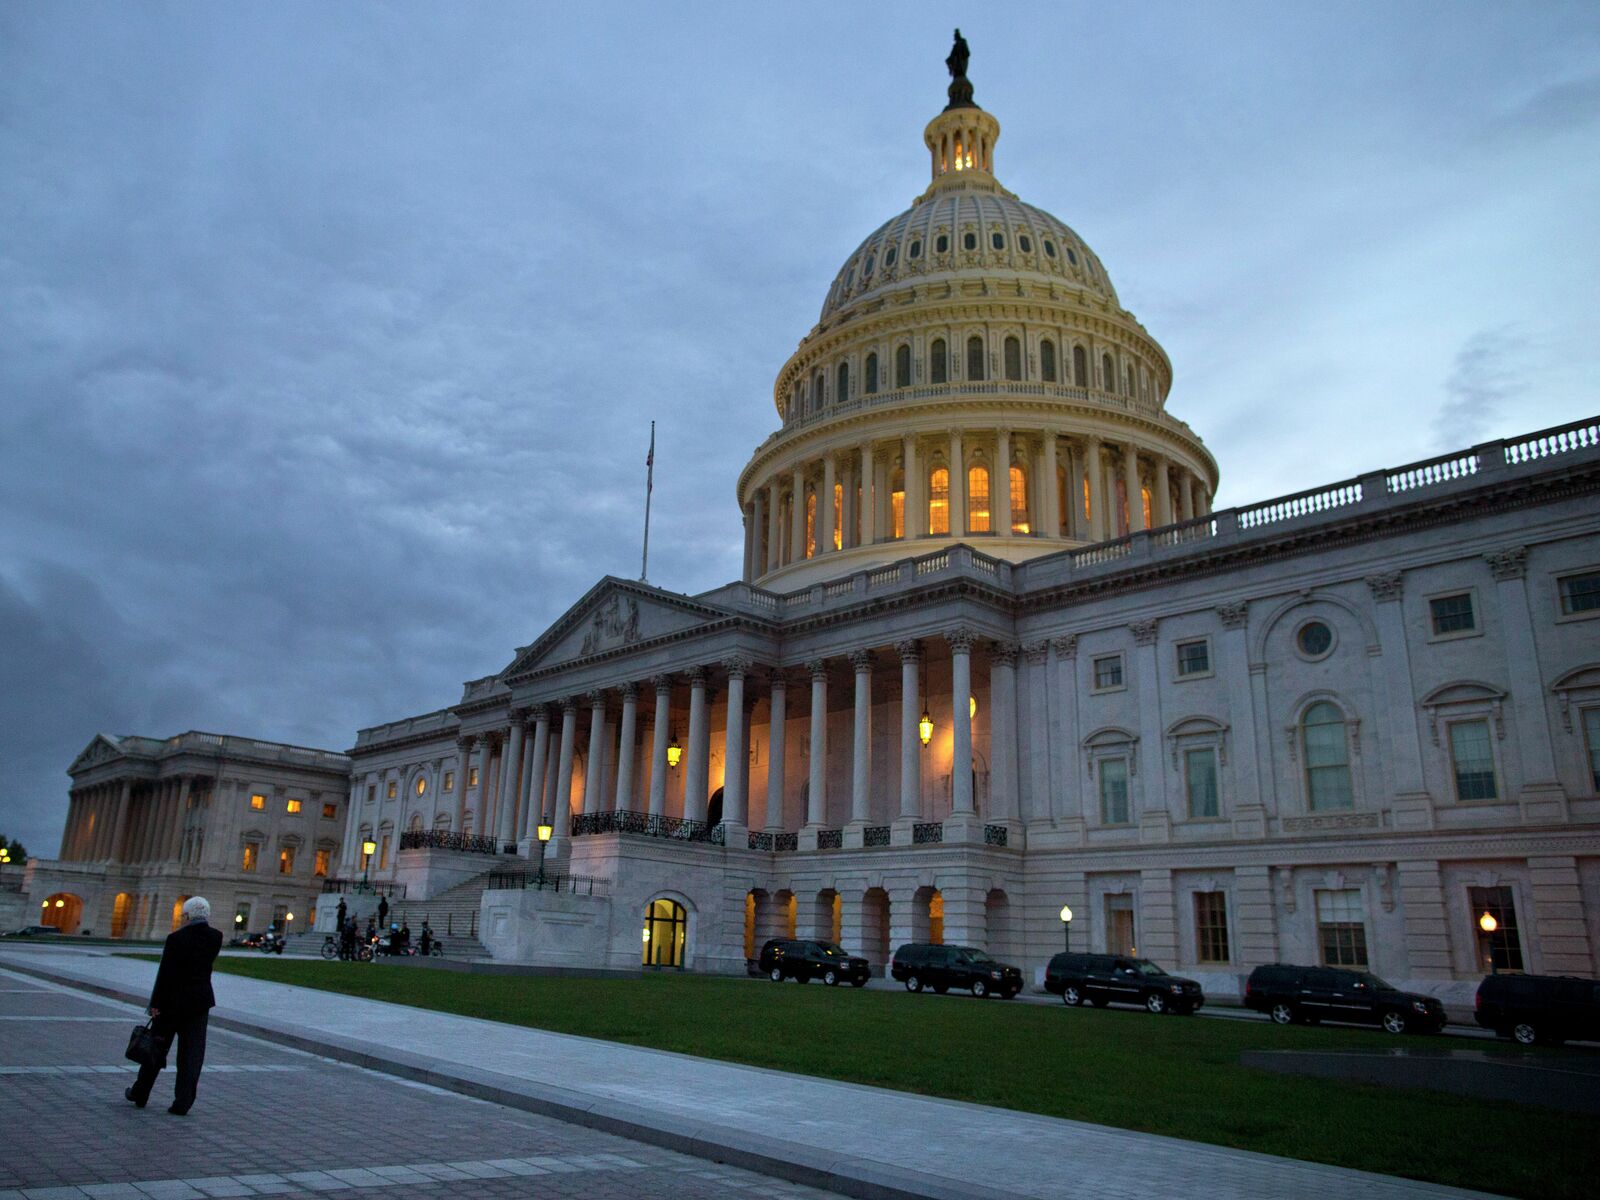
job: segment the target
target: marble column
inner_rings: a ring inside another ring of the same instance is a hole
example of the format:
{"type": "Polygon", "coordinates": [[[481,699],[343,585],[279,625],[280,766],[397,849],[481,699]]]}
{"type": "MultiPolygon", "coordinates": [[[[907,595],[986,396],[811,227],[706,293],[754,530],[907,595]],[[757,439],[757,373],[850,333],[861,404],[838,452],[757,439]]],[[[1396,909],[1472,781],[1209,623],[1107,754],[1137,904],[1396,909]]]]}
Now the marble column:
{"type": "Polygon", "coordinates": [[[523,788],[522,815],[519,839],[537,838],[537,825],[543,822],[543,795],[549,755],[549,734],[550,720],[548,706],[540,704],[534,712],[533,741],[523,788]]]}
{"type": "Polygon", "coordinates": [[[1102,444],[1098,438],[1089,438],[1087,444],[1085,454],[1090,501],[1089,536],[1091,541],[1098,542],[1109,540],[1115,527],[1115,520],[1108,520],[1107,490],[1103,479],[1102,444]]]}
{"type": "Polygon", "coordinates": [[[824,457],[823,491],[818,500],[817,543],[816,548],[818,555],[832,552],[836,517],[834,503],[836,473],[833,455],[829,454],[824,457]]]}
{"type": "Polygon", "coordinates": [[[578,703],[577,697],[569,697],[562,700],[562,729],[560,743],[556,789],[552,802],[551,822],[557,836],[566,832],[569,823],[578,703]]]}
{"type": "Polygon", "coordinates": [[[768,776],[766,813],[764,823],[766,829],[771,832],[782,831],[784,824],[786,701],[787,678],[781,670],[773,671],[770,684],[768,776]]]}
{"type": "Polygon", "coordinates": [[[630,681],[621,688],[622,708],[618,740],[617,763],[613,809],[619,812],[632,810],[634,801],[635,761],[637,730],[638,687],[630,681]]]}
{"type": "Polygon", "coordinates": [[[1524,704],[1514,706],[1518,749],[1521,754],[1523,781],[1518,799],[1524,821],[1531,823],[1555,823],[1570,820],[1567,796],[1559,781],[1538,651],[1537,632],[1546,617],[1536,623],[1529,600],[1526,578],[1527,548],[1519,545],[1488,552],[1483,556],[1495,583],[1512,697],[1524,697],[1524,704]]]}
{"type": "Polygon", "coordinates": [[[667,755],[670,732],[670,711],[672,682],[669,675],[656,675],[652,680],[655,691],[655,705],[652,738],[651,772],[648,811],[651,816],[664,816],[669,767],[667,755]]]}
{"type": "Polygon", "coordinates": [[[1125,489],[1127,494],[1128,516],[1128,530],[1130,534],[1147,528],[1143,516],[1142,489],[1138,464],[1138,450],[1130,441],[1124,444],[1122,463],[1125,489]]]}
{"type": "Polygon", "coordinates": [[[500,850],[516,842],[518,830],[516,822],[527,711],[523,709],[513,709],[511,715],[506,756],[502,766],[497,833],[500,850]]]}
{"type": "Polygon", "coordinates": [[[971,677],[971,651],[973,636],[969,630],[959,629],[946,634],[952,653],[952,698],[953,752],[951,772],[952,815],[970,816],[975,813],[972,773],[971,677]]]}
{"type": "Polygon", "coordinates": [[[690,706],[684,800],[684,817],[691,820],[705,820],[708,795],[709,761],[708,714],[706,681],[704,668],[694,667],[688,673],[690,688],[690,706]]]}
{"type": "Polygon", "coordinates": [[[995,468],[991,478],[990,498],[991,528],[997,535],[1008,536],[1011,532],[1011,504],[1010,481],[1011,452],[1010,431],[1003,428],[997,431],[997,446],[995,468]]]}
{"type": "Polygon", "coordinates": [[[109,831],[110,841],[106,857],[109,861],[118,862],[125,861],[124,844],[127,837],[131,796],[131,781],[123,781],[116,791],[116,804],[109,831]]]}
{"type": "Polygon", "coordinates": [[[1042,504],[1042,519],[1037,527],[1045,536],[1054,538],[1064,536],[1060,521],[1062,504],[1060,489],[1061,482],[1058,478],[1057,438],[1053,431],[1046,431],[1042,439],[1043,461],[1041,494],[1045,497],[1042,504]]]}
{"type": "Polygon", "coordinates": [[[1186,521],[1196,517],[1194,497],[1194,476],[1186,470],[1182,472],[1180,488],[1180,509],[1181,519],[1186,521]]]}
{"type": "Polygon", "coordinates": [[[477,738],[469,735],[458,737],[458,748],[456,778],[456,803],[457,811],[455,816],[454,831],[458,833],[464,831],[467,809],[467,798],[471,769],[471,759],[477,738]]]}
{"type": "Polygon", "coordinates": [[[772,571],[781,564],[781,532],[780,521],[781,517],[779,484],[775,477],[766,490],[767,541],[765,559],[765,571],[772,571]]]}
{"type": "Polygon", "coordinates": [[[959,539],[967,534],[967,505],[962,432],[958,428],[950,431],[949,466],[949,529],[951,536],[959,539]]]}
{"type": "Polygon", "coordinates": [[[746,770],[748,763],[745,722],[744,684],[750,665],[748,660],[733,656],[722,663],[728,678],[724,751],[725,768],[723,822],[738,832],[746,828],[746,770]]]}
{"type": "MultiPolygon", "coordinates": [[[[995,819],[1014,819],[1020,816],[1020,790],[1017,714],[1017,665],[1020,647],[1010,642],[996,642],[990,646],[989,733],[989,754],[990,770],[989,811],[995,819]]],[[[1043,759],[1047,749],[1045,745],[1038,745],[1036,755],[1043,759]]]]}
{"type": "Polygon", "coordinates": [[[604,692],[596,690],[586,694],[586,701],[590,707],[590,730],[586,753],[585,774],[585,793],[581,810],[586,814],[604,810],[604,801],[602,796],[606,713],[606,698],[604,692]]]}
{"type": "Polygon", "coordinates": [[[1171,486],[1169,462],[1165,455],[1157,456],[1155,461],[1154,500],[1154,520],[1158,527],[1172,524],[1174,520],[1171,499],[1171,486]]]}
{"type": "Polygon", "coordinates": [[[901,768],[900,777],[900,816],[904,819],[921,819],[921,745],[918,729],[921,707],[921,673],[922,651],[920,642],[914,640],[897,643],[902,669],[901,768]]]}
{"type": "Polygon", "coordinates": [[[826,660],[813,660],[806,665],[811,678],[810,743],[808,799],[806,822],[808,826],[821,826],[826,823],[827,747],[827,666],[826,660]]]}
{"type": "Polygon", "coordinates": [[[858,474],[860,490],[860,497],[858,502],[859,532],[859,544],[868,545],[874,543],[881,534],[877,522],[877,510],[873,495],[873,454],[870,445],[864,443],[858,450],[859,461],[858,474]]]}
{"type": "Polygon", "coordinates": [[[849,655],[854,674],[854,720],[852,754],[851,824],[865,825],[870,819],[871,719],[871,688],[874,659],[870,650],[856,650],[849,655]]]}
{"type": "Polygon", "coordinates": [[[791,542],[789,562],[800,562],[806,558],[805,527],[805,484],[803,467],[798,465],[792,470],[791,531],[791,542]]]}
{"type": "Polygon", "coordinates": [[[921,536],[926,526],[926,515],[920,502],[922,489],[918,485],[920,477],[915,435],[908,435],[903,438],[903,470],[904,478],[903,501],[903,527],[905,538],[910,539],[921,536]]]}

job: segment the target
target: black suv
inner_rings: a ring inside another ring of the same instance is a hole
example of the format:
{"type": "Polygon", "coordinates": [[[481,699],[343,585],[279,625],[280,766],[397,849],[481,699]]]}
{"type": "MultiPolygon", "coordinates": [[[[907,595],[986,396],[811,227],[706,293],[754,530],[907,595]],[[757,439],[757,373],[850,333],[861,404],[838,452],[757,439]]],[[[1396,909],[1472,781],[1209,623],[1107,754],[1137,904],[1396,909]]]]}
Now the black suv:
{"type": "Polygon", "coordinates": [[[1353,969],[1276,964],[1257,967],[1246,981],[1244,1006],[1268,1014],[1276,1024],[1311,1023],[1328,1020],[1376,1024],[1391,1033],[1438,1033],[1447,1022],[1442,1004],[1435,997],[1401,991],[1371,973],[1353,969]]]}
{"type": "Polygon", "coordinates": [[[1186,1015],[1196,1012],[1204,1003],[1203,989],[1196,981],[1169,975],[1150,960],[1112,955],[1068,952],[1055,955],[1048,964],[1044,984],[1048,992],[1061,996],[1068,1006],[1077,1006],[1088,1000],[1099,1008],[1115,1002],[1141,1005],[1153,1013],[1171,1012],[1186,1015]]]}
{"type": "Polygon", "coordinates": [[[1518,975],[1493,975],[1483,979],[1475,996],[1475,1017],[1477,1024],[1525,1045],[1536,1043],[1557,1044],[1567,1039],[1600,1040],[1600,982],[1583,978],[1518,975]]]}
{"type": "Polygon", "coordinates": [[[892,977],[914,993],[929,987],[942,994],[952,987],[969,989],[978,999],[998,994],[1006,999],[1014,998],[1023,988],[1020,968],[998,962],[982,950],[972,947],[929,944],[908,944],[900,947],[894,954],[890,970],[892,977]]]}
{"type": "Polygon", "coordinates": [[[851,956],[838,945],[828,942],[779,938],[768,940],[763,946],[757,961],[758,971],[777,983],[791,977],[801,984],[818,977],[831,987],[846,982],[856,987],[864,986],[870,975],[870,966],[865,958],[851,956]]]}

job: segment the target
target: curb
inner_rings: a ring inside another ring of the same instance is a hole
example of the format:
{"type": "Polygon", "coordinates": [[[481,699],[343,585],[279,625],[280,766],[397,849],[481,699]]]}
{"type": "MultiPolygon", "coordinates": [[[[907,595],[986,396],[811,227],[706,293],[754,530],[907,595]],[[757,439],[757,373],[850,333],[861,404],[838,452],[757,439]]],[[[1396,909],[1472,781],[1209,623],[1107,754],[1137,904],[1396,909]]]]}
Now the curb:
{"type": "MultiPolygon", "coordinates": [[[[805,1144],[732,1132],[713,1124],[673,1120],[637,1106],[594,1098],[498,1073],[460,1066],[433,1057],[386,1049],[380,1052],[361,1041],[324,1034],[310,1035],[287,1024],[229,1015],[221,1008],[212,1010],[211,1025],[294,1049],[449,1091],[803,1185],[866,1200],[1009,1200],[1013,1193],[951,1180],[850,1155],[836,1156],[805,1144]]],[[[4,969],[144,1008],[149,997],[63,972],[6,960],[4,969]]]]}

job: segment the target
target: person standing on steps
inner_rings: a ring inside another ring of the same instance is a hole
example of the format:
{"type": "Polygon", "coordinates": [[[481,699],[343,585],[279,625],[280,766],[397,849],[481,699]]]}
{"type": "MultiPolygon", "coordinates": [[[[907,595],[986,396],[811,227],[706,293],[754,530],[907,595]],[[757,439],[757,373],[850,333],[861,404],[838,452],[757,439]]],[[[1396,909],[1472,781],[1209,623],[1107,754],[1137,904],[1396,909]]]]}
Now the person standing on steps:
{"type": "Polygon", "coordinates": [[[377,914],[377,925],[381,928],[387,928],[387,917],[389,910],[389,905],[386,896],[380,896],[377,914]]]}
{"type": "MultiPolygon", "coordinates": [[[[176,1038],[178,1049],[174,1100],[168,1111],[171,1115],[185,1116],[195,1102],[199,1075],[203,1066],[209,1010],[216,1004],[211,982],[212,968],[222,944],[222,932],[209,926],[210,904],[203,897],[191,897],[181,906],[182,926],[167,937],[148,1008],[156,1037],[163,1043],[163,1064],[166,1050],[176,1038]]],[[[162,1065],[141,1065],[134,1084],[125,1089],[125,1098],[140,1108],[144,1108],[162,1065]]]]}
{"type": "Polygon", "coordinates": [[[345,926],[347,917],[347,907],[345,899],[341,896],[337,908],[337,917],[336,928],[342,932],[345,926]]]}

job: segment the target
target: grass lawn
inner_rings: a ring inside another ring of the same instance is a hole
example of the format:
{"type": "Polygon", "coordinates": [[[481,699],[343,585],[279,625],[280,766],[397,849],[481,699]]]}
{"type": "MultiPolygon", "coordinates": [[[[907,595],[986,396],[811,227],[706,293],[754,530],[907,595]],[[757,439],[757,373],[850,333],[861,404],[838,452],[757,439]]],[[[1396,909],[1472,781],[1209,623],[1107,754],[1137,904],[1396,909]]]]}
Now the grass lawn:
{"type": "MultiPolygon", "coordinates": [[[[393,964],[356,964],[223,958],[218,971],[579,1035],[1051,1115],[1530,1198],[1593,1198],[1600,1169],[1600,1124],[1591,1118],[1537,1107],[1471,1100],[1446,1094],[1272,1075],[1239,1066],[1239,1053],[1251,1049],[1342,1049],[1440,1046],[1438,1039],[1399,1037],[1356,1028],[1298,1027],[1023,1004],[689,975],[652,975],[640,980],[595,980],[461,974],[393,964]]],[[[1453,1046],[1496,1051],[1492,1045],[1453,1046]]]]}

